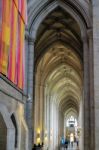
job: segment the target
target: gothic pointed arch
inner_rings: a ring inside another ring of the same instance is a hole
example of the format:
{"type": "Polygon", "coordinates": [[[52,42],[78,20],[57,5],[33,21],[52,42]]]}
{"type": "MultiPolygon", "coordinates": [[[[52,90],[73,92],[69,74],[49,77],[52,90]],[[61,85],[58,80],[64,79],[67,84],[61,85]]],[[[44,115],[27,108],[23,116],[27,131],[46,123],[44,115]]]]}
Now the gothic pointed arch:
{"type": "MultiPolygon", "coordinates": [[[[69,1],[53,0],[55,1],[43,1],[42,3],[40,2],[36,2],[35,5],[32,5],[33,2],[30,1],[30,4],[28,4],[29,16],[29,23],[28,28],[31,35],[34,39],[36,38],[36,34],[37,30],[41,23],[45,18],[48,14],[58,7],[61,7],[62,8],[73,16],[78,23],[82,31],[83,30],[84,32],[84,29],[81,28],[84,28],[83,24],[84,26],[85,24],[86,28],[91,28],[91,24],[92,24],[90,15],[89,15],[87,11],[85,11],[84,6],[83,8],[79,1],[76,1],[74,2],[70,0],[71,1],[69,1]]],[[[82,33],[83,35],[83,32],[82,33]]]]}

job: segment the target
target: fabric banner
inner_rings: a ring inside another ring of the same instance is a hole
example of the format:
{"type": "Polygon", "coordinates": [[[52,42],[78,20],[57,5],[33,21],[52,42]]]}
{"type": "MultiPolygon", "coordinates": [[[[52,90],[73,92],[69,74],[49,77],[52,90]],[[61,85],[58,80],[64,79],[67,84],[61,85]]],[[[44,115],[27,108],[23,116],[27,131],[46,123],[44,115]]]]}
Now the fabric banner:
{"type": "Polygon", "coordinates": [[[1,0],[0,3],[0,12],[1,10],[0,17],[0,35],[1,33],[0,40],[0,72],[8,77],[8,79],[12,81],[14,83],[21,89],[23,89],[24,81],[24,67],[25,63],[24,50],[24,35],[25,31],[26,13],[26,1],[24,0],[1,0]]]}
{"type": "Polygon", "coordinates": [[[2,4],[2,0],[0,0],[0,31],[1,31],[2,19],[2,9],[3,5],[2,4]]]}
{"type": "Polygon", "coordinates": [[[19,13],[20,13],[20,15],[22,18],[25,24],[26,22],[27,24],[27,11],[26,7],[27,9],[26,0],[13,0],[17,8],[19,13]]]}
{"type": "Polygon", "coordinates": [[[8,63],[8,58],[10,43],[10,20],[11,10],[10,12],[11,4],[11,0],[3,0],[2,3],[3,7],[2,8],[3,12],[2,19],[2,27],[1,42],[0,57],[0,67],[1,65],[0,71],[5,75],[7,75],[8,63]]]}
{"type": "MultiPolygon", "coordinates": [[[[0,59],[1,57],[1,43],[2,31],[2,11],[3,5],[2,4],[2,0],[0,0],[0,59]]],[[[1,60],[0,62],[0,71],[1,69],[1,60]]]]}
{"type": "Polygon", "coordinates": [[[23,87],[23,81],[24,77],[23,70],[23,58],[24,60],[23,56],[24,44],[24,36],[25,28],[24,23],[20,16],[18,17],[19,21],[19,34],[18,47],[18,87],[22,89],[23,87]]]}
{"type": "Polygon", "coordinates": [[[12,0],[16,6],[17,10],[18,9],[18,5],[19,1],[22,1],[20,0],[12,0]]]}
{"type": "Polygon", "coordinates": [[[16,67],[17,63],[16,65],[16,59],[17,45],[18,31],[18,12],[16,7],[13,1],[12,0],[11,13],[11,28],[10,28],[11,30],[10,35],[11,33],[10,40],[10,46],[9,61],[8,76],[9,79],[14,83],[16,83],[16,71],[17,65],[16,67]]]}

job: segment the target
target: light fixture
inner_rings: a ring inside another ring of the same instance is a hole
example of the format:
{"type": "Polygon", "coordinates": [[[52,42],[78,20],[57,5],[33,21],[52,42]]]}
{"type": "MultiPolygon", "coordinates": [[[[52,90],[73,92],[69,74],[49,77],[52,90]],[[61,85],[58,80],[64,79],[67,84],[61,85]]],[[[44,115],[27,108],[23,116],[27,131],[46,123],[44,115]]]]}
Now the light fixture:
{"type": "Polygon", "coordinates": [[[40,134],[40,128],[38,128],[37,131],[38,134],[40,134]]]}
{"type": "Polygon", "coordinates": [[[40,128],[37,128],[37,144],[40,144],[40,140],[41,142],[40,137],[40,128]]]}
{"type": "Polygon", "coordinates": [[[44,139],[45,139],[45,143],[47,143],[48,139],[48,134],[47,130],[45,130],[45,134],[44,139]]]}

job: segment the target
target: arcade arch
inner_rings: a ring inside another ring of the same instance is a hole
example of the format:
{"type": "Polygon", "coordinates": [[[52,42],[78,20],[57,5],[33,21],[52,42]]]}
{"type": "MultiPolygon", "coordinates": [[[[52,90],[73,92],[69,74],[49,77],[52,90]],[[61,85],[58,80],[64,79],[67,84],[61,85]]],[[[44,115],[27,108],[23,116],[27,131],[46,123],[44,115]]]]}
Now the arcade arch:
{"type": "MultiPolygon", "coordinates": [[[[34,101],[35,99],[34,106],[34,142],[36,142],[37,134],[43,142],[46,133],[48,137],[48,141],[50,141],[50,137],[52,134],[52,132],[58,123],[58,122],[62,122],[61,127],[64,126],[64,121],[59,121],[58,117],[64,120],[64,115],[67,111],[72,109],[77,112],[78,118],[80,109],[80,101],[84,102],[82,105],[84,110],[83,114],[84,118],[83,126],[84,132],[84,149],[87,150],[93,147],[94,143],[89,144],[91,139],[88,140],[89,134],[90,125],[90,121],[88,121],[88,118],[91,118],[91,122],[93,119],[89,112],[92,108],[88,111],[88,106],[92,107],[91,106],[90,101],[91,99],[90,94],[90,90],[89,85],[94,83],[90,82],[91,75],[89,74],[91,65],[90,58],[91,54],[90,45],[88,45],[89,38],[88,35],[90,31],[89,29],[91,26],[90,19],[85,14],[80,7],[80,5],[76,7],[72,2],[68,2],[54,1],[42,6],[42,10],[39,8],[37,13],[34,13],[35,18],[31,14],[29,19],[30,23],[29,25],[30,37],[30,43],[32,39],[35,40],[35,44],[29,47],[34,51],[34,73],[35,79],[34,77],[35,84],[34,89],[35,87],[34,101]],[[52,124],[49,120],[54,120],[52,124]],[[55,124],[55,117],[57,121],[55,124]],[[40,132],[38,134],[38,128],[40,132]]],[[[52,145],[56,149],[59,142],[59,136],[60,136],[58,132],[59,127],[58,125],[53,137],[56,138],[52,145]]],[[[94,139],[94,135],[92,135],[91,138],[94,139]]]]}

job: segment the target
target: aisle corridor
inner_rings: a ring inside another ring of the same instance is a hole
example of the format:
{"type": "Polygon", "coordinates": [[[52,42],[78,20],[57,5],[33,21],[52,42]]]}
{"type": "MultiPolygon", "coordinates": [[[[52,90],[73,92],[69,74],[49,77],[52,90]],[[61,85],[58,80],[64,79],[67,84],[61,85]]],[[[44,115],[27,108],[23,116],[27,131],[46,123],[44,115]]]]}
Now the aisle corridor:
{"type": "Polygon", "coordinates": [[[99,0],[0,0],[0,150],[99,150],[99,75],[99,0]]]}

